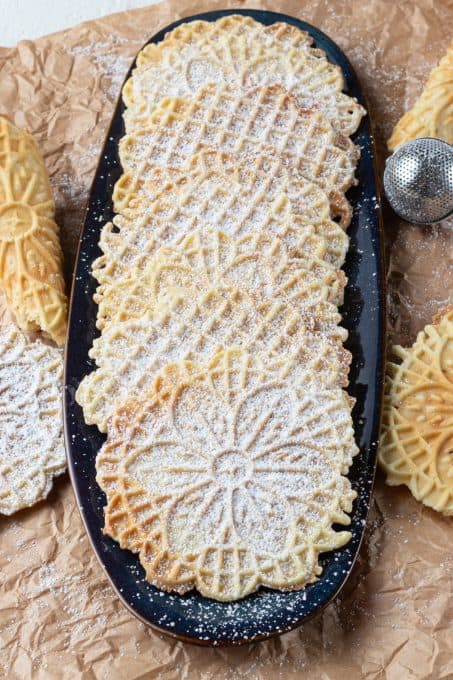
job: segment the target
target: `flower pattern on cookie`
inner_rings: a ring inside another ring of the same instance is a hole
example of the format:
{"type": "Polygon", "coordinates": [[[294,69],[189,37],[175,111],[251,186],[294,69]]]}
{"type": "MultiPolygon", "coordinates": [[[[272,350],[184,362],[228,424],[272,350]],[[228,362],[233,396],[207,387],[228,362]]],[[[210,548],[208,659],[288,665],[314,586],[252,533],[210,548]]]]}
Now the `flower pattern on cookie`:
{"type": "Polygon", "coordinates": [[[149,580],[160,586],[183,591],[194,585],[205,595],[219,599],[236,599],[256,589],[260,584],[286,589],[314,580],[319,572],[318,553],[345,544],[350,533],[332,531],[332,522],[348,523],[347,515],[354,495],[344,474],[355,452],[348,405],[341,390],[309,390],[281,377],[281,366],[276,371],[269,357],[252,357],[243,350],[229,350],[216,356],[208,371],[192,369],[188,378],[180,366],[169,367],[157,381],[155,397],[125,406],[111,427],[106,445],[98,457],[98,479],[113,504],[111,514],[107,508],[107,532],[121,539],[121,529],[115,528],[116,497],[120,494],[122,511],[128,516],[129,530],[135,525],[134,541],[141,534],[141,546],[128,544],[129,538],[123,535],[123,546],[138,549],[149,580]],[[147,526],[155,538],[147,540],[147,526]]]}

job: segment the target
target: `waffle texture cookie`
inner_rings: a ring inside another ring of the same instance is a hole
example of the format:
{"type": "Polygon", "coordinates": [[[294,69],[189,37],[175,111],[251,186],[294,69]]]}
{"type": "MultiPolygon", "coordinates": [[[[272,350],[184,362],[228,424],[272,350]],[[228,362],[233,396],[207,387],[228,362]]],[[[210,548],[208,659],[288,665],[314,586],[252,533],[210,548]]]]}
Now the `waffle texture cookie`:
{"type": "Polygon", "coordinates": [[[415,103],[411,110],[404,114],[395,127],[388,143],[389,150],[393,151],[402,144],[416,138],[425,137],[436,137],[453,144],[453,40],[445,54],[436,67],[432,70],[422,93],[415,103]]]}
{"type": "Polygon", "coordinates": [[[205,146],[229,152],[244,163],[252,156],[262,156],[268,161],[278,159],[324,189],[329,196],[333,214],[341,217],[345,223],[350,211],[343,193],[354,183],[354,173],[360,151],[347,137],[333,130],[331,124],[318,110],[300,109],[292,96],[279,86],[255,88],[246,92],[232,88],[221,88],[211,85],[189,97],[169,98],[162,100],[145,122],[142,129],[125,136],[120,145],[120,159],[124,169],[143,175],[147,167],[159,166],[186,167],[189,160],[205,146]]]}
{"type": "MultiPolygon", "coordinates": [[[[256,21],[252,17],[240,15],[229,15],[218,19],[214,22],[209,22],[202,20],[196,20],[192,22],[181,24],[165,35],[166,40],[172,38],[186,42],[198,44],[199,42],[214,44],[223,38],[226,32],[232,39],[242,35],[251,41],[262,42],[267,45],[275,44],[276,40],[287,48],[293,47],[315,54],[316,50],[312,47],[313,41],[309,34],[292,25],[282,22],[277,22],[268,26],[256,21]]],[[[319,51],[320,57],[325,56],[319,51]]]]}
{"type": "Polygon", "coordinates": [[[61,406],[61,393],[63,374],[63,359],[61,350],[46,345],[40,341],[29,343],[14,325],[0,326],[0,436],[1,448],[0,471],[0,513],[8,515],[30,506],[46,497],[51,489],[53,477],[64,472],[66,462],[62,431],[61,406]]]}
{"type": "Polygon", "coordinates": [[[279,378],[280,365],[274,366],[269,358],[253,357],[239,350],[231,350],[215,357],[207,369],[183,365],[169,366],[145,399],[130,402],[115,415],[107,441],[97,457],[97,480],[108,497],[105,531],[124,547],[138,552],[148,580],[162,589],[183,593],[195,586],[203,595],[224,601],[235,600],[256,590],[261,585],[289,591],[314,580],[322,572],[318,562],[318,553],[340,547],[350,539],[349,531],[332,531],[331,523],[350,524],[348,513],[355,495],[343,473],[355,448],[348,407],[341,391],[313,391],[287,376],[279,378]]]}
{"type": "Polygon", "coordinates": [[[83,379],[76,393],[77,402],[83,407],[85,421],[89,424],[96,424],[102,432],[107,430],[109,418],[118,406],[130,397],[150,389],[157,373],[168,363],[185,360],[208,361],[220,350],[232,346],[240,346],[252,353],[267,351],[295,358],[305,382],[311,377],[317,384],[346,385],[350,354],[342,347],[341,341],[347,336],[345,330],[338,327],[339,338],[309,331],[299,314],[283,303],[274,302],[258,309],[252,298],[239,290],[225,288],[209,291],[201,295],[192,295],[189,290],[178,296],[174,295],[157,313],[147,313],[138,319],[110,325],[94,343],[89,356],[96,361],[98,368],[83,379]]]}
{"type": "MultiPolygon", "coordinates": [[[[285,256],[304,257],[320,255],[328,261],[343,262],[348,240],[337,224],[329,219],[329,204],[326,194],[316,185],[282,170],[275,176],[269,176],[261,166],[259,170],[237,166],[229,154],[206,151],[197,155],[185,172],[170,168],[156,168],[144,178],[128,174],[123,175],[114,188],[114,205],[119,214],[101,230],[100,246],[104,254],[93,263],[93,274],[101,285],[96,298],[99,304],[108,287],[117,286],[123,279],[137,278],[137,270],[147,266],[150,258],[164,245],[175,245],[195,228],[203,232],[218,230],[240,242],[254,240],[255,247],[265,247],[264,255],[282,251],[285,256]],[[268,236],[266,245],[262,237],[264,233],[268,236]]],[[[105,316],[102,312],[98,319],[99,328],[103,327],[105,316]]]]}
{"type": "Polygon", "coordinates": [[[5,293],[9,305],[20,328],[27,331],[41,330],[59,345],[63,345],[66,337],[67,319],[67,302],[62,271],[62,252],[59,240],[59,231],[54,219],[55,209],[45,166],[36,144],[31,135],[15,127],[5,119],[0,117],[0,284],[5,293]]]}
{"type": "Polygon", "coordinates": [[[116,183],[113,194],[115,211],[131,220],[144,216],[166,222],[177,219],[180,231],[194,226],[197,220],[204,220],[213,228],[218,228],[223,223],[225,232],[238,237],[250,230],[248,223],[257,231],[266,227],[271,218],[288,221],[290,210],[295,215],[304,216],[306,222],[314,223],[330,220],[330,204],[326,193],[317,185],[304,179],[299,173],[292,173],[277,163],[261,161],[258,168],[254,161],[240,166],[230,154],[207,150],[194,156],[187,167],[183,169],[168,167],[160,168],[152,165],[149,173],[124,173],[116,183]]]}
{"type": "MultiPolygon", "coordinates": [[[[153,222],[145,215],[135,222],[118,215],[114,220],[115,224],[107,223],[101,230],[99,245],[103,254],[94,261],[92,268],[93,275],[101,285],[96,297],[98,304],[107,287],[119,285],[133,273],[143,271],[159,250],[155,240],[156,231],[151,229],[153,222]]],[[[295,218],[293,225],[283,225],[282,238],[273,238],[254,231],[234,240],[237,244],[248,248],[263,247],[263,256],[285,260],[290,256],[294,246],[294,255],[303,261],[321,260],[338,269],[344,261],[348,243],[348,238],[336,223],[329,221],[314,225],[307,223],[301,218],[295,218]],[[291,246],[288,254],[288,242],[291,246]]],[[[183,241],[195,229],[180,237],[183,241]]],[[[175,244],[171,239],[167,245],[175,244]]],[[[104,322],[99,318],[99,326],[104,322]]]]}
{"type": "Polygon", "coordinates": [[[160,307],[177,292],[182,293],[186,291],[195,294],[224,287],[240,288],[250,296],[259,308],[270,300],[287,303],[301,315],[307,327],[314,331],[322,329],[327,333],[344,333],[336,328],[341,320],[337,307],[342,304],[345,281],[345,275],[320,259],[290,258],[277,251],[273,251],[264,234],[258,239],[248,239],[238,242],[221,232],[198,230],[190,233],[177,247],[162,247],[153,259],[144,262],[144,269],[130,269],[127,276],[111,285],[105,284],[99,287],[94,299],[98,304],[98,326],[102,328],[111,323],[141,317],[147,312],[160,307]]]}
{"type": "Polygon", "coordinates": [[[394,353],[401,363],[389,363],[384,404],[384,415],[379,452],[379,461],[387,475],[387,483],[391,485],[406,484],[416,499],[446,515],[453,515],[453,308],[449,308],[433,325],[427,326],[421,331],[412,347],[405,349],[399,346],[394,347],[394,353]]]}
{"type": "Polygon", "coordinates": [[[357,101],[342,92],[344,84],[340,68],[329,63],[324,53],[305,44],[305,49],[288,45],[288,40],[279,39],[278,32],[255,26],[253,40],[246,34],[232,34],[228,28],[222,29],[222,23],[216,22],[214,30],[208,21],[204,26],[199,22],[194,33],[190,22],[160,43],[147,45],[138,55],[136,68],[123,89],[123,97],[128,108],[125,119],[128,130],[140,128],[157,103],[166,96],[181,96],[193,94],[209,83],[222,84],[247,90],[255,86],[280,85],[293,95],[301,108],[319,108],[335,129],[349,135],[357,129],[364,111],[357,101]]]}

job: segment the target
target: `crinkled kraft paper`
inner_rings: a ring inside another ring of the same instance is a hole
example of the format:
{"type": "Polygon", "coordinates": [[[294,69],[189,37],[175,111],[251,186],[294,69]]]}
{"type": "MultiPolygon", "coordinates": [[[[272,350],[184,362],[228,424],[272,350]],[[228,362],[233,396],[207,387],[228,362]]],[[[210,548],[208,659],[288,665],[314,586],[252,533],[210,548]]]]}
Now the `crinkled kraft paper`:
{"type": "MultiPolygon", "coordinates": [[[[387,488],[379,473],[364,545],[351,577],[335,603],[302,628],[270,641],[233,649],[202,649],[161,636],[135,619],[115,597],[85,535],[67,476],[60,478],[47,501],[0,522],[0,676],[11,680],[77,678],[118,680],[138,678],[224,680],[305,678],[309,680],[397,679],[453,679],[453,579],[453,523],[416,502],[405,488],[387,488]]],[[[0,49],[0,112],[35,135],[45,156],[54,189],[69,282],[87,194],[105,133],[128,65],[145,40],[172,21],[206,10],[235,7],[260,7],[291,14],[314,24],[333,38],[344,49],[358,73],[369,100],[369,109],[375,126],[381,171],[385,157],[385,141],[398,117],[415,100],[429,71],[449,44],[453,22],[453,6],[449,0],[350,0],[278,0],[246,3],[176,1],[108,17],[35,41],[23,41],[13,49],[0,49]]],[[[453,227],[423,228],[400,224],[388,210],[384,214],[388,250],[390,339],[408,344],[437,310],[453,299],[453,227]]]]}

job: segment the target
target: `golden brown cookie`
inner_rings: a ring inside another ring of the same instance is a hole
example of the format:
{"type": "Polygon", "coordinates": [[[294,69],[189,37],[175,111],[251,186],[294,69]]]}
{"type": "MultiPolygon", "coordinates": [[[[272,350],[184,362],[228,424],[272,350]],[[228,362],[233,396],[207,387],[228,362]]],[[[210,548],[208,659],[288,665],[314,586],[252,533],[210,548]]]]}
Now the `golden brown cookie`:
{"type": "Polygon", "coordinates": [[[413,139],[423,137],[436,137],[453,144],[453,40],[446,53],[439,63],[431,72],[423,92],[410,111],[405,114],[396,125],[388,142],[389,151],[393,151],[400,145],[413,139]]]}
{"type": "Polygon", "coordinates": [[[15,127],[4,118],[0,118],[0,284],[5,293],[9,305],[20,328],[26,331],[41,330],[59,345],[64,345],[67,323],[67,302],[62,271],[62,252],[59,240],[59,230],[54,219],[55,210],[46,168],[35,141],[29,134],[15,127]]]}
{"type": "Polygon", "coordinates": [[[406,349],[399,346],[394,347],[394,354],[401,360],[401,364],[389,363],[384,404],[384,412],[379,453],[379,462],[387,474],[387,483],[391,485],[406,484],[416,498],[431,507],[447,515],[453,515],[453,308],[448,308],[441,317],[436,317],[434,325],[428,325],[419,333],[413,347],[406,349]]]}

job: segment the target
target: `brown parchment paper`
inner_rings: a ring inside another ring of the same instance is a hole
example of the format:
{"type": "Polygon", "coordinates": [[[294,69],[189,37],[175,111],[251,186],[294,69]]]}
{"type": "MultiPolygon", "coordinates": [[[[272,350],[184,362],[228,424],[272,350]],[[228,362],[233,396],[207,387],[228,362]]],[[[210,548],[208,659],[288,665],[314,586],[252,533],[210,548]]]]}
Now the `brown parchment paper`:
{"type": "MultiPolygon", "coordinates": [[[[311,680],[354,680],[358,678],[396,680],[453,678],[453,523],[416,502],[405,488],[387,488],[379,472],[364,544],[351,578],[336,601],[304,627],[271,641],[234,649],[202,649],[161,636],[136,620],[116,599],[92,551],[83,528],[67,476],[58,480],[47,501],[0,522],[0,676],[13,680],[67,678],[129,680],[146,678],[219,680],[307,678],[311,680]]],[[[162,27],[179,18],[210,9],[253,7],[285,12],[314,23],[341,45],[357,70],[368,98],[382,168],[385,156],[385,141],[398,117],[416,98],[428,73],[449,44],[453,23],[453,6],[450,0],[283,0],[252,2],[169,0],[163,4],[108,17],[35,41],[23,41],[14,48],[0,50],[0,111],[35,134],[45,156],[55,195],[69,281],[86,198],[103,138],[128,64],[144,41],[162,27]]],[[[388,249],[389,339],[409,343],[436,310],[453,300],[453,224],[429,229],[404,225],[385,209],[385,226],[388,249]]]]}

